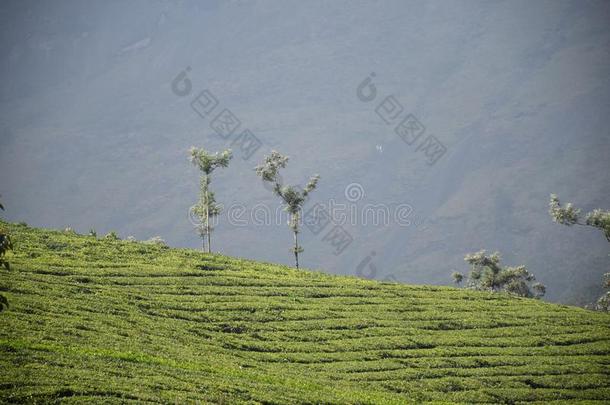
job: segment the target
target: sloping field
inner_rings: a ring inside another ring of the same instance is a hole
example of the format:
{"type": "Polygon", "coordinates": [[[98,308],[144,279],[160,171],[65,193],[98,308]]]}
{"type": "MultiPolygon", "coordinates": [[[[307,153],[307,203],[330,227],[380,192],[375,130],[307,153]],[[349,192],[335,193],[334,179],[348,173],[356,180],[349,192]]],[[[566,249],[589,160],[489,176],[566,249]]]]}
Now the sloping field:
{"type": "Polygon", "coordinates": [[[435,401],[503,403],[541,401],[608,403],[610,399],[610,315],[580,309],[494,294],[443,287],[401,285],[334,276],[198,252],[123,241],[110,241],[0,223],[11,231],[17,249],[10,256],[12,271],[0,271],[0,286],[11,307],[0,315],[0,401],[23,403],[61,401],[129,402],[298,403],[395,403],[435,401]]]}

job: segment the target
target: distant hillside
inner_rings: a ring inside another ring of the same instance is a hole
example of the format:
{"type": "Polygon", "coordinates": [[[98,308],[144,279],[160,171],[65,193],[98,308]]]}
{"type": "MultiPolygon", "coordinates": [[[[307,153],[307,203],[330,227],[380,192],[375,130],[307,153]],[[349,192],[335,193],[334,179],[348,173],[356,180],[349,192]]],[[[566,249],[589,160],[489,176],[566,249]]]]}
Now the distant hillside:
{"type": "MultiPolygon", "coordinates": [[[[197,197],[197,170],[186,161],[186,150],[193,144],[217,151],[232,146],[236,156],[229,169],[213,179],[218,200],[228,206],[235,202],[252,210],[261,203],[275,210],[278,201],[262,186],[252,170],[273,147],[292,157],[285,181],[298,184],[317,171],[323,177],[311,201],[346,204],[345,186],[357,181],[364,189],[358,212],[367,204],[410,204],[414,209],[411,220],[423,226],[364,226],[361,221],[344,226],[355,240],[339,257],[322,237],[305,230],[303,264],[353,276],[359,263],[374,250],[378,280],[390,276],[408,283],[449,284],[452,270],[462,270],[464,254],[482,249],[502,251],[507,263],[527,265],[548,288],[547,300],[586,305],[601,294],[601,276],[608,271],[608,242],[589,229],[568,230],[553,223],[546,212],[550,192],[585,209],[608,208],[610,192],[608,173],[610,106],[610,2],[530,2],[302,1],[108,2],[6,0],[0,3],[0,141],[0,193],[7,208],[6,218],[41,227],[110,230],[142,238],[161,234],[172,246],[196,247],[200,244],[186,213],[197,197]],[[195,95],[208,88],[238,119],[264,142],[260,150],[245,162],[238,144],[222,138],[189,106],[195,95]],[[382,99],[393,94],[404,109],[400,119],[410,112],[447,147],[447,153],[432,167],[414,145],[408,146],[375,111],[382,99]],[[180,98],[171,89],[172,80],[189,65],[193,94],[180,98]],[[373,71],[378,97],[367,104],[356,97],[357,86],[373,71]]],[[[291,234],[284,222],[271,226],[256,225],[232,226],[224,215],[217,226],[215,247],[225,254],[290,264],[292,259],[287,247],[277,250],[291,234]]]]}
{"type": "Polygon", "coordinates": [[[610,315],[528,299],[443,287],[401,285],[330,275],[189,250],[125,241],[113,241],[1,223],[13,233],[17,248],[10,258],[13,270],[0,272],[0,287],[11,307],[0,315],[0,402],[22,403],[43,401],[174,402],[196,401],[220,403],[395,403],[431,401],[481,402],[546,401],[610,401],[610,315]]]}

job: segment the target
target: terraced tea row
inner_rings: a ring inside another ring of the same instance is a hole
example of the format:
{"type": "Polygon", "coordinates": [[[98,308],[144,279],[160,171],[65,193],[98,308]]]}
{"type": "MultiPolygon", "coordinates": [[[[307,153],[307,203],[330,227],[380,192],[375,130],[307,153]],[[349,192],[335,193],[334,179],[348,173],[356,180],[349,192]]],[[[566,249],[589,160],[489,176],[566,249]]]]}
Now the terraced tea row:
{"type": "Polygon", "coordinates": [[[291,269],[286,267],[133,242],[103,240],[7,224],[18,243],[11,259],[13,271],[0,274],[0,284],[12,307],[0,316],[0,347],[4,372],[0,380],[0,399],[13,401],[101,399],[120,402],[125,401],[294,402],[404,403],[410,401],[496,402],[543,401],[610,401],[610,315],[504,295],[441,287],[400,285],[291,269]]]}

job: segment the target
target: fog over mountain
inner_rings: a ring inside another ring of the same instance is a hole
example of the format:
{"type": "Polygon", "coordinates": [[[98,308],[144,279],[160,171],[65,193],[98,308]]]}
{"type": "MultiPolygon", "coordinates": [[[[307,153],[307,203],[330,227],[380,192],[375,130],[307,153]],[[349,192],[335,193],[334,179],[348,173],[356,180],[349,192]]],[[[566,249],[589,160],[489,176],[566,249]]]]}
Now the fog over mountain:
{"type": "MultiPolygon", "coordinates": [[[[569,228],[553,223],[547,211],[550,192],[586,210],[610,207],[610,3],[602,1],[418,2],[394,1],[226,1],[185,2],[181,1],[4,1],[0,6],[0,192],[8,219],[35,226],[73,229],[84,233],[93,227],[100,235],[113,230],[142,240],[160,234],[170,245],[197,248],[201,244],[187,213],[197,198],[199,172],[187,161],[187,150],[193,144],[214,151],[231,147],[236,155],[228,168],[215,172],[212,186],[225,208],[213,236],[213,250],[229,255],[292,265],[291,232],[284,222],[262,218],[267,211],[274,214],[279,202],[252,170],[272,148],[291,156],[284,178],[287,183],[303,185],[312,174],[320,173],[321,179],[305,210],[316,203],[345,205],[346,222],[341,226],[354,240],[338,255],[326,235],[332,225],[316,235],[304,226],[302,266],[334,273],[393,279],[408,283],[451,284],[450,272],[468,270],[463,255],[482,249],[501,251],[505,265],[525,264],[547,288],[548,300],[574,304],[588,303],[601,294],[601,278],[610,266],[610,246],[599,231],[584,227],[569,228]],[[241,123],[235,134],[225,140],[211,128],[212,119],[227,107],[241,123]],[[409,144],[393,130],[410,113],[426,128],[420,139],[409,144]],[[205,119],[195,112],[190,103],[206,88],[219,104],[205,119]],[[247,160],[237,136],[247,127],[263,144],[247,160]],[[447,149],[433,165],[421,142],[431,134],[447,149]],[[361,216],[372,207],[387,207],[388,223],[374,224],[361,216]],[[360,86],[369,77],[371,86],[360,86]]],[[[341,224],[342,212],[334,212],[334,221],[341,224]]]]}

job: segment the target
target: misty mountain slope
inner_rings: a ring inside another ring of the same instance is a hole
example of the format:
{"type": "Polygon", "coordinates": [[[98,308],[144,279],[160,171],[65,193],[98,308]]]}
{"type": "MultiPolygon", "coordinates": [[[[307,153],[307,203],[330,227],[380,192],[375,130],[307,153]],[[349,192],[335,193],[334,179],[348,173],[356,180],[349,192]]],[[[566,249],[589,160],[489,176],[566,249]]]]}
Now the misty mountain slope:
{"type": "Polygon", "coordinates": [[[80,236],[73,233],[31,228],[0,222],[15,240],[15,250],[7,256],[12,270],[0,272],[0,287],[10,306],[0,314],[0,400],[11,403],[102,401],[106,403],[147,402],[260,403],[353,403],[492,402],[609,401],[610,318],[608,314],[501,294],[435,286],[388,283],[334,275],[153,244],[80,236]]]}
{"type": "MultiPolygon", "coordinates": [[[[608,4],[561,2],[477,4],[428,2],[424,4],[397,2],[303,3],[235,2],[108,3],[85,6],[77,2],[42,3],[18,2],[2,4],[1,70],[6,79],[0,87],[1,117],[0,188],[9,218],[43,226],[110,230],[144,239],[159,234],[174,245],[196,247],[199,243],[186,214],[197,197],[198,175],[185,158],[191,144],[217,151],[231,146],[191,109],[190,102],[202,89],[208,89],[220,100],[219,108],[229,108],[264,144],[247,162],[234,144],[236,156],[228,170],[219,171],[212,182],[220,202],[245,206],[249,214],[257,204],[266,204],[273,213],[279,204],[251,170],[272,147],[292,157],[285,180],[300,185],[315,171],[323,177],[310,202],[349,204],[344,191],[350,183],[360,183],[365,195],[355,203],[360,214],[367,204],[411,205],[412,225],[370,226],[359,221],[343,224],[354,242],[337,257],[328,242],[304,229],[305,264],[351,275],[370,252],[376,252],[373,264],[380,279],[389,275],[406,282],[448,283],[451,270],[463,270],[463,254],[483,248],[500,250],[511,264],[526,264],[548,288],[549,299],[583,304],[597,296],[603,272],[607,271],[608,244],[593,231],[569,229],[551,223],[545,208],[552,191],[584,208],[608,207],[609,103],[608,4]],[[448,150],[434,166],[429,166],[424,155],[402,141],[374,110],[388,95],[394,95],[406,113],[412,113],[448,150]],[[356,97],[357,86],[374,71],[378,98],[366,104],[356,97]],[[193,93],[181,98],[171,91],[171,81],[188,66],[193,93]]],[[[224,215],[217,226],[215,247],[224,253],[290,264],[285,221],[237,226],[224,215]]]]}

